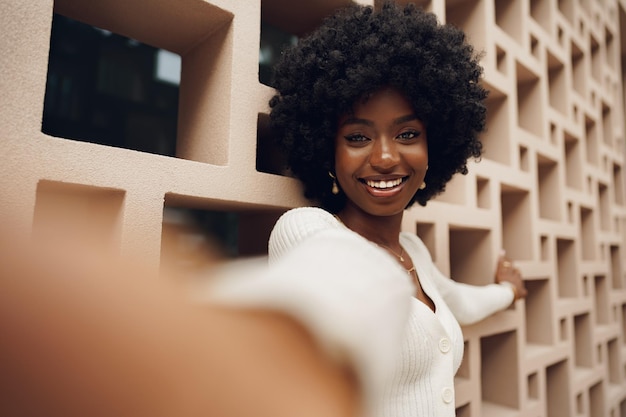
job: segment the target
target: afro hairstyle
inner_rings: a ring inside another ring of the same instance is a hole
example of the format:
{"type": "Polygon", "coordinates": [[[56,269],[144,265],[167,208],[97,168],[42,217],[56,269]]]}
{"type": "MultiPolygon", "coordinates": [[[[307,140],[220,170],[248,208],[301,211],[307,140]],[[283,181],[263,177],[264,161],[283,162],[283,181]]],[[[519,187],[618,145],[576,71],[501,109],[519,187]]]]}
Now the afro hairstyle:
{"type": "Polygon", "coordinates": [[[345,206],[346,198],[343,192],[336,195],[331,192],[333,179],[328,174],[334,171],[335,140],[339,117],[351,111],[355,102],[383,87],[393,87],[403,92],[427,129],[429,166],[425,180],[427,188],[417,191],[409,206],[416,202],[424,206],[430,198],[442,192],[454,173],[467,174],[467,162],[470,157],[479,158],[483,148],[478,136],[485,129],[486,109],[484,102],[488,93],[481,85],[482,68],[479,63],[480,57],[468,42],[464,33],[453,26],[439,24],[436,16],[413,5],[399,6],[386,2],[380,9],[359,5],[352,5],[327,18],[319,28],[284,51],[275,68],[274,86],[277,92],[270,101],[270,116],[272,128],[281,148],[285,151],[289,171],[304,184],[304,196],[335,214],[345,206]]]}

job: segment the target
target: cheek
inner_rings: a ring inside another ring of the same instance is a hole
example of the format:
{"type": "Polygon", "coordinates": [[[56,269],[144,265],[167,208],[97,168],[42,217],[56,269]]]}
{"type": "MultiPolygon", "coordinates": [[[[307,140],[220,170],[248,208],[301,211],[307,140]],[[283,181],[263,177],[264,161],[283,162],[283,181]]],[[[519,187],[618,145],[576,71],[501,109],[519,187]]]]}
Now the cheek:
{"type": "Polygon", "coordinates": [[[337,180],[340,184],[343,187],[346,182],[351,176],[352,169],[349,164],[345,159],[340,156],[337,156],[335,162],[335,173],[337,180]]]}
{"type": "Polygon", "coordinates": [[[424,167],[428,165],[428,159],[429,161],[427,147],[425,146],[420,146],[413,149],[409,152],[405,154],[406,159],[411,161],[411,165],[416,166],[414,167],[418,168],[424,167]]]}
{"type": "Polygon", "coordinates": [[[346,148],[348,147],[337,146],[335,150],[335,170],[338,172],[345,172],[353,170],[358,166],[360,158],[358,150],[346,148]]]}

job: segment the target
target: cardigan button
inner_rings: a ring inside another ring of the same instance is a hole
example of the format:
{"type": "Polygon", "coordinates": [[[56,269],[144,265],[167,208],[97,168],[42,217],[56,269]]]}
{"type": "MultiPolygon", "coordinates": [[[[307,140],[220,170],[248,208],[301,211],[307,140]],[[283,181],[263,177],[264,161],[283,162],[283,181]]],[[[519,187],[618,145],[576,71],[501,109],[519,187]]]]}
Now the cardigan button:
{"type": "Polygon", "coordinates": [[[447,387],[443,389],[442,394],[442,398],[445,403],[448,404],[452,402],[454,398],[454,393],[452,389],[448,387],[447,387]]]}
{"type": "Polygon", "coordinates": [[[451,345],[449,339],[444,337],[445,338],[441,338],[439,342],[439,348],[441,352],[446,353],[450,351],[451,345]]]}

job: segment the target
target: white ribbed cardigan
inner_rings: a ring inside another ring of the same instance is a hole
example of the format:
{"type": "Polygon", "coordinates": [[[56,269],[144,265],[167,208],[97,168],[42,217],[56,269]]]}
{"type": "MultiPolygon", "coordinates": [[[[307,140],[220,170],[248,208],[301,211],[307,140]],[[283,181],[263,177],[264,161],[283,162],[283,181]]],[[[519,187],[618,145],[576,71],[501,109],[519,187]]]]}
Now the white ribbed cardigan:
{"type": "Polygon", "coordinates": [[[426,247],[417,236],[407,233],[400,234],[401,244],[414,263],[424,291],[435,302],[435,314],[424,304],[413,297],[414,287],[406,271],[385,251],[345,227],[329,213],[319,208],[305,207],[288,211],[279,219],[272,232],[269,243],[270,268],[261,273],[257,264],[250,274],[237,270],[236,276],[221,280],[211,293],[212,300],[243,306],[283,311],[305,325],[327,353],[340,362],[354,367],[364,389],[367,415],[379,417],[451,417],[455,416],[454,393],[454,376],[463,356],[463,339],[459,323],[470,324],[508,306],[514,300],[510,287],[493,284],[480,287],[457,283],[440,273],[434,264],[426,247]]]}

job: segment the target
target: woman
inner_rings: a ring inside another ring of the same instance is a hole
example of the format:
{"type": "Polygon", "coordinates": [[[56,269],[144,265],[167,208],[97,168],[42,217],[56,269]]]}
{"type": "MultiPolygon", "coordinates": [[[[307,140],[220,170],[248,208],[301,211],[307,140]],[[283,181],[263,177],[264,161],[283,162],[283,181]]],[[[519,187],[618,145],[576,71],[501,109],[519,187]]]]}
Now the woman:
{"type": "MultiPolygon", "coordinates": [[[[331,244],[341,234],[355,236],[362,246],[368,245],[391,256],[397,264],[385,271],[395,277],[398,269],[413,282],[414,289],[407,326],[402,336],[399,356],[378,412],[382,416],[454,416],[454,376],[463,356],[463,340],[460,325],[475,322],[506,307],[526,294],[519,271],[502,257],[497,265],[496,284],[479,287],[456,283],[440,273],[433,263],[426,247],[416,235],[401,232],[403,211],[416,202],[423,205],[440,192],[455,173],[467,174],[467,159],[481,156],[481,144],[477,136],[485,129],[485,90],[479,83],[482,72],[478,59],[462,32],[452,27],[439,25],[435,16],[411,5],[403,7],[386,4],[379,11],[363,6],[352,6],[330,18],[316,31],[285,52],[276,69],[276,94],[270,102],[273,127],[288,156],[289,170],[303,182],[305,195],[320,206],[291,210],[281,217],[270,236],[269,253],[270,261],[277,261],[313,239],[331,244]]],[[[362,275],[350,274],[348,266],[339,280],[352,281],[355,289],[368,279],[362,275]]],[[[373,264],[369,274],[386,273],[373,264]]],[[[364,255],[359,263],[367,262],[364,255]]]]}

